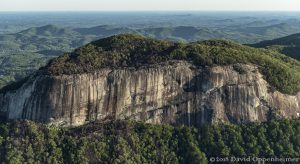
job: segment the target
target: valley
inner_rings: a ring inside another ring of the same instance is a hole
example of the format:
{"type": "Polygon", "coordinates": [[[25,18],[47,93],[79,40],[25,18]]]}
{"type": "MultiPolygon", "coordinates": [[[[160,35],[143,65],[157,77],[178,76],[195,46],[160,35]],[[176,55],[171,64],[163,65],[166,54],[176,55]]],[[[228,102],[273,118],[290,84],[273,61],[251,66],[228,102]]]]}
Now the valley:
{"type": "MultiPolygon", "coordinates": [[[[154,38],[170,40],[176,42],[189,42],[213,39],[225,39],[244,44],[252,44],[289,35],[300,32],[300,22],[297,16],[292,13],[283,17],[265,14],[259,14],[256,16],[248,16],[252,13],[241,13],[239,17],[233,14],[227,13],[221,13],[211,14],[203,12],[198,13],[182,14],[181,13],[167,14],[162,13],[156,14],[146,13],[145,20],[133,13],[122,14],[115,17],[110,17],[115,24],[109,21],[107,13],[86,13],[78,15],[65,15],[50,13],[23,14],[22,20],[12,13],[0,13],[4,16],[0,18],[3,23],[0,27],[0,59],[0,88],[14,81],[19,80],[30,74],[45,64],[51,59],[61,55],[65,52],[69,52],[92,41],[114,35],[124,33],[132,33],[139,34],[154,38]],[[35,18],[41,15],[48,20],[35,18]],[[167,22],[164,20],[168,18],[167,22]]],[[[293,56],[298,50],[294,47],[279,52],[293,56]]],[[[278,46],[274,49],[284,49],[278,46]]]]}

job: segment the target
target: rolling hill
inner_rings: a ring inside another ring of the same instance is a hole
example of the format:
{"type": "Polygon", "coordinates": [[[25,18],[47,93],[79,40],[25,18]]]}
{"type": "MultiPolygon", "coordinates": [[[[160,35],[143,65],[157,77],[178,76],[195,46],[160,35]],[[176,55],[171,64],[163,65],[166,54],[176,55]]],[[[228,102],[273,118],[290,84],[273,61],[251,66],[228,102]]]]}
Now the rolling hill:
{"type": "Polygon", "coordinates": [[[263,41],[256,44],[251,45],[251,46],[259,48],[265,48],[269,49],[274,50],[287,55],[293,58],[300,60],[300,33],[296,33],[298,34],[295,34],[280,38],[272,40],[263,41]]]}
{"type": "Polygon", "coordinates": [[[94,35],[100,37],[107,37],[109,36],[118,34],[123,33],[137,33],[133,29],[120,27],[116,27],[104,25],[100,26],[98,26],[87,28],[77,28],[73,30],[83,35],[94,35]]]}
{"type": "MultiPolygon", "coordinates": [[[[34,52],[48,50],[50,51],[53,50],[70,51],[76,47],[80,46],[80,42],[85,42],[83,37],[78,33],[72,30],[67,28],[63,28],[52,25],[46,25],[46,26],[30,28],[26,30],[16,33],[12,34],[0,35],[0,48],[1,46],[0,52],[4,53],[8,53],[13,54],[11,53],[25,52],[23,51],[30,52],[34,52]]],[[[90,39],[86,42],[91,41],[90,39]]],[[[56,54],[59,55],[61,54],[56,54]]]]}
{"type": "MultiPolygon", "coordinates": [[[[251,27],[243,26],[227,26],[226,24],[231,22],[236,24],[238,20],[233,21],[224,19],[215,21],[211,20],[211,23],[221,24],[225,22],[224,26],[216,27],[182,26],[173,26],[151,27],[143,25],[139,25],[136,27],[127,27],[107,25],[96,26],[81,28],[62,27],[54,25],[47,25],[39,27],[34,27],[15,33],[0,35],[0,60],[10,61],[5,66],[0,66],[0,87],[12,81],[19,79],[24,76],[33,71],[39,66],[47,63],[48,60],[52,58],[63,54],[63,52],[70,52],[76,48],[98,39],[111,36],[116,34],[127,33],[136,33],[155,38],[169,40],[177,42],[187,42],[212,39],[227,39],[242,43],[254,43],[268,39],[273,39],[279,36],[285,36],[289,34],[295,33],[300,30],[300,27],[297,20],[290,20],[290,24],[286,23],[277,23],[281,20],[271,20],[267,22],[250,22],[251,27]],[[16,60],[15,56],[20,56],[20,59],[25,58],[27,60],[16,60]],[[26,69],[22,66],[27,66],[26,69]]],[[[294,53],[298,51],[298,46],[286,47],[285,45],[284,51],[279,51],[293,56],[294,53]]]]}
{"type": "Polygon", "coordinates": [[[208,28],[199,28],[191,26],[179,26],[177,27],[167,27],[153,28],[139,29],[138,32],[146,36],[152,37],[160,39],[165,39],[177,41],[190,41],[205,40],[215,38],[228,38],[229,36],[225,33],[217,30],[213,30],[208,28]]]}

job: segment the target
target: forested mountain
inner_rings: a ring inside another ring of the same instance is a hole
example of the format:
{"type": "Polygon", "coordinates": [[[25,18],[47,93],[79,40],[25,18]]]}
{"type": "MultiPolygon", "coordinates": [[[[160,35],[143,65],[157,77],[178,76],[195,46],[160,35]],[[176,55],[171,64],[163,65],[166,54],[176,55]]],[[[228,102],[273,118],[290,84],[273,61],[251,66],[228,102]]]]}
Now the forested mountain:
{"type": "Polygon", "coordinates": [[[300,60],[300,33],[296,34],[295,34],[280,38],[272,40],[263,41],[256,44],[251,45],[251,46],[261,48],[265,48],[269,49],[274,50],[287,55],[296,59],[300,60]]]}
{"type": "Polygon", "coordinates": [[[263,49],[257,49],[229,41],[219,40],[211,40],[186,43],[180,43],[163,40],[159,40],[135,34],[120,34],[94,41],[73,51],[53,59],[44,67],[40,68],[37,72],[21,81],[6,86],[0,89],[0,108],[6,119],[27,119],[39,122],[67,126],[77,126],[98,120],[116,120],[129,118],[157,124],[183,124],[197,127],[205,124],[262,122],[269,121],[275,118],[288,119],[298,119],[300,111],[299,103],[300,99],[300,62],[279,53],[263,49]]]}
{"type": "Polygon", "coordinates": [[[300,163],[300,65],[299,58],[300,18],[299,13],[290,13],[197,12],[71,12],[43,12],[23,13],[5,12],[0,15],[0,163],[164,163],[207,163],[211,162],[226,163],[268,163],[273,162],[286,163],[300,163]]]}
{"type": "Polygon", "coordinates": [[[297,24],[276,24],[276,25],[257,27],[243,27],[231,29],[223,28],[210,28],[206,27],[184,26],[165,27],[145,28],[128,28],[112,26],[98,26],[87,28],[75,28],[75,29],[56,26],[54,25],[48,25],[39,27],[35,27],[15,33],[9,34],[4,34],[0,35],[0,53],[2,54],[6,53],[31,52],[36,52],[48,50],[49,51],[70,51],[93,40],[110,36],[122,33],[136,33],[160,39],[166,39],[176,41],[184,41],[186,42],[213,39],[227,39],[236,41],[242,43],[250,43],[275,38],[279,36],[284,36],[295,33],[300,31],[300,26],[297,24]]]}
{"type": "MultiPolygon", "coordinates": [[[[47,25],[39,27],[33,27],[14,33],[0,35],[0,64],[0,87],[12,81],[17,80],[32,72],[42,65],[45,65],[48,60],[56,56],[62,55],[64,52],[68,52],[89,42],[98,39],[121,33],[135,33],[156,38],[182,42],[186,42],[211,39],[227,39],[237,41],[241,43],[252,43],[268,39],[272,39],[279,36],[283,36],[297,32],[300,30],[297,20],[290,20],[290,24],[283,23],[279,20],[275,20],[263,23],[261,22],[250,21],[251,26],[236,25],[236,19],[231,19],[229,20],[206,20],[207,23],[211,23],[215,27],[197,26],[174,26],[148,27],[148,25],[138,25],[126,27],[111,25],[105,25],[80,28],[65,27],[54,25],[47,25]]],[[[292,52],[297,51],[297,48],[293,47],[288,50],[292,52]]],[[[244,18],[247,19],[252,20],[252,18],[244,18]]]]}
{"type": "Polygon", "coordinates": [[[50,74],[56,75],[65,74],[75,74],[87,72],[92,72],[98,69],[108,67],[118,67],[122,66],[131,67],[138,67],[144,65],[149,65],[157,63],[165,62],[169,60],[184,60],[191,61],[197,65],[202,66],[225,65],[241,63],[251,63],[261,66],[261,71],[265,76],[265,77],[273,86],[282,91],[286,91],[288,93],[296,93],[300,88],[300,75],[298,71],[300,68],[300,62],[287,57],[279,53],[263,50],[253,48],[229,41],[219,40],[211,40],[188,43],[179,43],[155,39],[133,34],[122,34],[98,40],[77,49],[72,53],[61,56],[51,61],[44,69],[50,74]],[[277,74],[281,71],[281,75],[277,74]]]}

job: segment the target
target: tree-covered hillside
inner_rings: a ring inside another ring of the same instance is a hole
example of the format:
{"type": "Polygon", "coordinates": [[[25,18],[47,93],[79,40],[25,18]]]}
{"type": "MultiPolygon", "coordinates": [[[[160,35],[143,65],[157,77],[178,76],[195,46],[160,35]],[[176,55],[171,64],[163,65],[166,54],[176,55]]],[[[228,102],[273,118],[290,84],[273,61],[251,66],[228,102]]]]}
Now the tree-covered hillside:
{"type": "MultiPolygon", "coordinates": [[[[260,41],[288,35],[295,33],[300,31],[300,21],[296,19],[278,19],[262,20],[258,17],[247,17],[224,19],[219,19],[224,16],[212,17],[205,17],[198,15],[169,15],[168,19],[174,23],[168,24],[163,17],[152,16],[148,16],[157,18],[152,20],[158,20],[163,19],[163,23],[150,23],[150,19],[142,24],[132,24],[125,26],[116,22],[111,21],[117,18],[113,16],[103,18],[113,23],[109,24],[94,26],[97,21],[99,25],[98,15],[95,20],[90,22],[85,22],[90,19],[81,19],[77,15],[76,18],[70,15],[63,19],[60,16],[57,20],[49,19],[40,19],[33,15],[20,15],[16,14],[11,17],[16,18],[15,22],[4,17],[0,17],[3,24],[0,25],[0,61],[7,61],[4,66],[0,65],[0,88],[12,82],[20,79],[35,71],[41,65],[45,65],[49,59],[63,54],[63,52],[69,52],[94,40],[107,37],[118,34],[125,33],[134,33],[160,39],[165,39],[178,42],[191,42],[212,39],[227,39],[242,43],[255,43],[260,41]],[[29,16],[31,21],[36,22],[32,24],[20,25],[29,20],[19,20],[23,17],[29,16]],[[25,60],[15,60],[15,56],[24,56],[25,60]],[[45,22],[40,25],[34,24],[40,21],[45,22]],[[73,23],[77,23],[81,26],[74,26],[73,23]],[[23,29],[21,32],[16,29],[23,29]],[[72,17],[72,21],[67,19],[72,17]],[[73,19],[79,19],[75,22],[73,19]],[[39,60],[38,64],[35,60],[39,60]],[[56,22],[58,20],[62,21],[56,22]],[[185,23],[180,23],[182,21],[185,23]]],[[[127,20],[128,18],[132,19],[132,15],[127,18],[126,14],[117,16],[120,17],[125,16],[127,20]]],[[[294,52],[294,46],[288,50],[294,52]]],[[[132,22],[138,22],[138,20],[132,20],[132,22]]],[[[146,20],[142,13],[143,20],[146,20]]]]}
{"type": "Polygon", "coordinates": [[[272,40],[263,41],[256,44],[251,45],[251,46],[259,48],[266,48],[272,50],[274,50],[287,55],[298,60],[300,60],[300,33],[296,34],[295,34],[280,38],[272,40]]]}
{"type": "MultiPolygon", "coordinates": [[[[70,51],[77,47],[78,47],[93,40],[94,39],[87,39],[82,36],[78,33],[68,28],[64,28],[52,25],[48,25],[40,27],[34,27],[17,33],[0,35],[0,54],[9,54],[23,52],[35,52],[48,50],[49,51],[70,51]]],[[[45,53],[44,55],[49,55],[45,53]]],[[[61,54],[56,54],[59,55],[61,54]]]]}
{"type": "Polygon", "coordinates": [[[75,128],[60,128],[52,126],[25,121],[19,121],[0,124],[0,161],[4,163],[41,163],[45,164],[62,163],[206,163],[213,160],[217,161],[222,159],[230,162],[230,157],[249,158],[254,163],[255,157],[263,159],[296,158],[300,156],[300,120],[287,120],[285,121],[272,121],[268,123],[240,125],[209,125],[198,128],[183,126],[176,127],[168,125],[154,125],[129,121],[121,121],[91,124],[75,128]]]}
{"type": "Polygon", "coordinates": [[[8,84],[12,81],[19,80],[30,74],[46,64],[49,60],[57,56],[47,55],[47,56],[37,53],[27,53],[23,54],[21,53],[19,54],[3,55],[2,57],[0,54],[0,88],[8,84]]]}
{"type": "Polygon", "coordinates": [[[96,41],[77,49],[72,53],[66,54],[51,61],[46,67],[42,68],[45,72],[52,75],[69,74],[73,74],[89,72],[94,72],[95,70],[107,67],[113,68],[118,67],[136,67],[165,62],[171,60],[186,60],[192,62],[200,67],[219,65],[227,65],[239,63],[251,63],[259,66],[261,72],[269,83],[277,89],[285,93],[294,94],[300,90],[300,62],[297,61],[278,53],[271,51],[257,49],[235,43],[229,41],[215,40],[195,42],[186,44],[184,43],[177,43],[147,38],[140,35],[126,34],[114,36],[96,41]]]}

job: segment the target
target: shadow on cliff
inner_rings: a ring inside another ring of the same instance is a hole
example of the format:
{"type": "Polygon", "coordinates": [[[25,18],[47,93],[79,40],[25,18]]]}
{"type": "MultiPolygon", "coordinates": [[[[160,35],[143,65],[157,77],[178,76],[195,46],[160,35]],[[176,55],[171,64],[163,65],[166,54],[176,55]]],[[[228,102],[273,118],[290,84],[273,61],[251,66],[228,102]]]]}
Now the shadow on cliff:
{"type": "MultiPolygon", "coordinates": [[[[183,83],[183,88],[184,92],[204,92],[206,91],[208,86],[209,86],[209,76],[209,72],[208,70],[204,70],[204,71],[195,76],[189,81],[184,84],[183,83]]],[[[179,81],[177,80],[176,80],[177,82],[179,81]]],[[[180,82],[179,83],[180,85],[180,82]]]]}
{"type": "Polygon", "coordinates": [[[1,112],[0,110],[0,123],[4,123],[7,122],[7,113],[5,112],[1,112]]]}
{"type": "Polygon", "coordinates": [[[182,86],[182,92],[177,95],[177,96],[168,102],[173,105],[171,105],[170,110],[176,110],[175,115],[175,123],[173,124],[182,124],[190,126],[194,126],[198,127],[206,124],[210,124],[212,121],[213,109],[207,104],[203,103],[205,100],[202,99],[202,95],[208,90],[209,82],[208,77],[209,79],[209,72],[208,70],[204,70],[204,71],[195,76],[184,84],[182,86]]]}
{"type": "Polygon", "coordinates": [[[186,113],[182,113],[180,114],[176,113],[176,117],[174,125],[183,125],[199,127],[207,124],[211,124],[212,122],[212,117],[213,111],[210,109],[198,109],[196,110],[200,110],[200,111],[188,113],[187,114],[185,110],[184,112],[186,113]]]}

